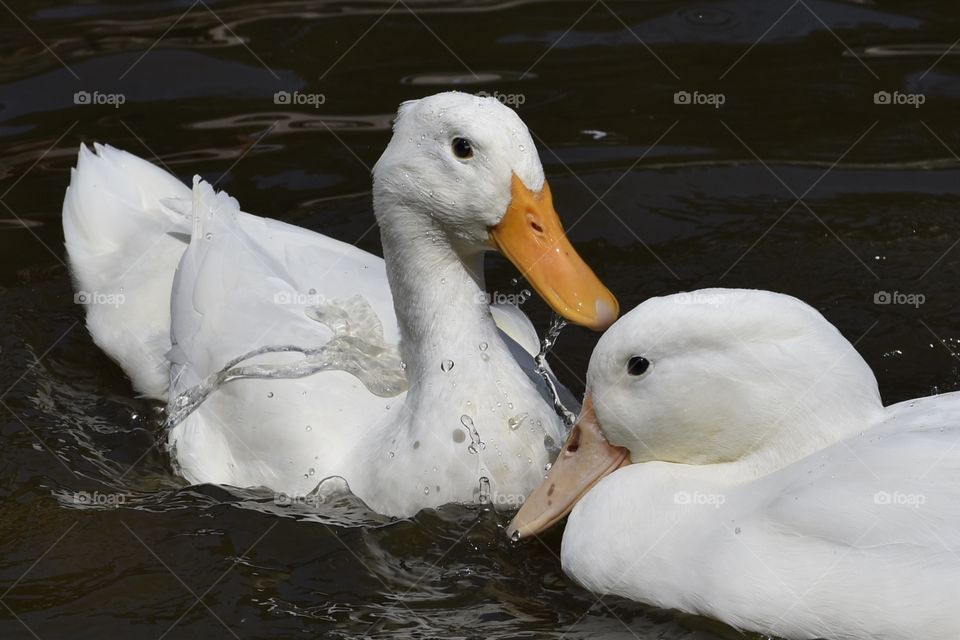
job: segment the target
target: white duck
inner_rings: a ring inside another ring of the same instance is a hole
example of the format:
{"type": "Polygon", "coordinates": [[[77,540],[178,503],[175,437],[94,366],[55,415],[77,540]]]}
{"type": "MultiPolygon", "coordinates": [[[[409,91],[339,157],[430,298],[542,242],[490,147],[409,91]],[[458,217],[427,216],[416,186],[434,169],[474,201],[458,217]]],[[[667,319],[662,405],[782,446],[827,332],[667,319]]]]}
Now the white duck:
{"type": "MultiPolygon", "coordinates": [[[[400,517],[446,503],[488,500],[503,508],[514,505],[540,482],[551,439],[562,442],[564,430],[533,367],[539,340],[527,317],[515,307],[487,305],[482,267],[484,251],[499,247],[557,312],[576,323],[596,329],[608,327],[618,315],[617,302],[577,255],[564,235],[532,140],[520,117],[496,100],[449,92],[402,104],[391,141],[374,169],[374,211],[381,231],[385,260],[309,230],[240,212],[235,200],[195,178],[193,194],[175,178],[141,159],[108,147],[97,147],[98,156],[82,148],[63,207],[66,244],[76,284],[91,302],[120,300],[122,304],[89,304],[86,319],[95,342],[123,367],[140,393],[172,401],[244,353],[272,344],[317,349],[331,369],[296,379],[239,379],[223,384],[170,433],[169,446],[182,474],[191,482],[268,488],[292,497],[309,495],[323,478],[338,476],[375,511],[400,517]]],[[[266,353],[244,362],[265,365],[303,361],[299,353],[266,353]]]]}
{"type": "Polygon", "coordinates": [[[960,393],[949,393],[883,407],[872,371],[847,340],[814,309],[789,296],[761,291],[713,289],[647,300],[621,319],[600,340],[590,360],[584,408],[566,446],[548,476],[516,516],[507,533],[515,538],[537,534],[572,510],[563,536],[561,559],[565,572],[589,589],[720,620],[739,629],[793,639],[955,639],[960,637],[960,612],[955,608],[960,564],[960,393]]]}

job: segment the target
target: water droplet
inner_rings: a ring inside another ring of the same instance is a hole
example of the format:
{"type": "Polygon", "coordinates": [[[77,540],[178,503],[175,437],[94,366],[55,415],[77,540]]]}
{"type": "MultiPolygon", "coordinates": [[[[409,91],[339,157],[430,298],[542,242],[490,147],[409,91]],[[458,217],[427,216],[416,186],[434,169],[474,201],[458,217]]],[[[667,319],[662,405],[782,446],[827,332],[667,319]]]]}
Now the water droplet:
{"type": "Polygon", "coordinates": [[[519,530],[515,530],[512,534],[511,536],[511,540],[514,544],[515,543],[519,542],[520,538],[519,530]]]}
{"type": "Polygon", "coordinates": [[[400,368],[405,371],[407,368],[407,364],[403,361],[401,361],[400,364],[400,368]]]}
{"type": "Polygon", "coordinates": [[[391,459],[395,457],[395,453],[394,451],[390,451],[389,454],[389,456],[391,459]]]}
{"type": "Polygon", "coordinates": [[[485,449],[486,445],[480,440],[480,436],[471,417],[467,415],[462,415],[460,419],[461,423],[470,435],[471,443],[468,447],[468,451],[472,454],[476,454],[480,450],[485,449]]]}
{"type": "Polygon", "coordinates": [[[521,152],[525,151],[525,146],[522,144],[521,144],[517,146],[521,152]]]}
{"type": "Polygon", "coordinates": [[[519,283],[519,279],[517,278],[512,278],[510,282],[512,286],[517,286],[519,283]]]}
{"type": "Polygon", "coordinates": [[[424,493],[425,495],[429,495],[430,492],[429,487],[424,487],[424,493]]]}
{"type": "Polygon", "coordinates": [[[312,426],[310,425],[306,425],[305,430],[308,432],[312,431],[312,426]]]}
{"type": "Polygon", "coordinates": [[[734,532],[737,536],[738,535],[741,533],[741,529],[740,527],[736,527],[734,530],[734,532]]]}
{"type": "Polygon", "coordinates": [[[546,463],[544,466],[544,470],[545,472],[549,472],[550,471],[552,467],[552,463],[546,463]]]}
{"type": "Polygon", "coordinates": [[[485,342],[481,342],[479,345],[479,349],[481,352],[486,351],[487,347],[488,349],[488,344],[485,342]]]}
{"type": "Polygon", "coordinates": [[[517,430],[526,419],[528,414],[522,413],[517,416],[511,417],[508,421],[508,425],[511,430],[517,430]]]}
{"type": "Polygon", "coordinates": [[[441,281],[440,279],[441,284],[446,284],[446,280],[445,278],[441,278],[441,281]]]}
{"type": "Polygon", "coordinates": [[[490,501],[490,482],[488,478],[484,476],[479,478],[479,490],[478,501],[482,504],[488,504],[490,501]]]}
{"type": "Polygon", "coordinates": [[[485,353],[482,353],[481,355],[481,359],[484,361],[489,361],[489,355],[485,353]]]}
{"type": "Polygon", "coordinates": [[[209,232],[204,235],[206,240],[212,240],[213,238],[213,234],[209,232]]]}
{"type": "Polygon", "coordinates": [[[272,392],[268,392],[267,394],[267,398],[272,398],[274,397],[274,393],[272,392]]]}
{"type": "Polygon", "coordinates": [[[444,360],[441,364],[441,370],[444,372],[449,372],[454,366],[454,362],[451,360],[444,360]]]}
{"type": "Polygon", "coordinates": [[[309,468],[308,472],[310,476],[312,476],[316,474],[315,468],[309,468]]]}

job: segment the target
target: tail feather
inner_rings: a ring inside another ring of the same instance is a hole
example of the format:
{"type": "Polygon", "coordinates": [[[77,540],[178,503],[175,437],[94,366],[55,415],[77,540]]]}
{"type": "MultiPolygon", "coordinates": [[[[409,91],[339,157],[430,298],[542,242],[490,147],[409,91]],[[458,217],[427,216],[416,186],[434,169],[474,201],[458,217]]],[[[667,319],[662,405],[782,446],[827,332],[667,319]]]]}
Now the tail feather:
{"type": "Polygon", "coordinates": [[[140,394],[165,400],[169,381],[169,366],[164,356],[170,347],[170,300],[173,277],[191,231],[190,219],[182,215],[178,200],[191,200],[191,190],[171,174],[138,157],[105,145],[94,145],[94,152],[82,145],[64,200],[63,223],[67,252],[77,293],[74,299],[86,305],[87,326],[96,344],[122,367],[140,394]]]}

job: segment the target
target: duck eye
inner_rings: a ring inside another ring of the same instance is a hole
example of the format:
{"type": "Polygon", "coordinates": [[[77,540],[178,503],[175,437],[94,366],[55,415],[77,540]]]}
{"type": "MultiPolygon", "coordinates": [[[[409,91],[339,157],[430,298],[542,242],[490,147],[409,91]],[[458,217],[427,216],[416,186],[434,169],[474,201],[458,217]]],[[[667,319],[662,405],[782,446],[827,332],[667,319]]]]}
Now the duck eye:
{"type": "Polygon", "coordinates": [[[452,148],[454,153],[458,158],[465,159],[471,158],[473,155],[473,150],[471,142],[465,138],[458,137],[453,139],[452,144],[452,148]]]}
{"type": "Polygon", "coordinates": [[[646,358],[639,356],[634,356],[629,359],[627,366],[627,373],[633,376],[640,376],[648,370],[650,363],[646,358]]]}

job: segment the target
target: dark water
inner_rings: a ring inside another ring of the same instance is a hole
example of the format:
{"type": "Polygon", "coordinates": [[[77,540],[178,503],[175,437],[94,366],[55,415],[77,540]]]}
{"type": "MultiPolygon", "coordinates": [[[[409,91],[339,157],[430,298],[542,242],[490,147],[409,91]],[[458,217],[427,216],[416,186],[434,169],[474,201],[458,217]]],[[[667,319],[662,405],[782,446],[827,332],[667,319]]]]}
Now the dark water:
{"type": "MultiPolygon", "coordinates": [[[[59,2],[0,1],[0,400],[0,635],[4,638],[582,637],[717,638],[719,631],[615,598],[599,599],[563,578],[557,558],[561,533],[514,549],[501,536],[505,517],[477,509],[446,508],[385,527],[350,505],[318,515],[276,506],[265,496],[183,485],[172,473],[152,407],[135,398],[122,373],[90,342],[65,266],[59,217],[63,193],[79,142],[104,141],[163,163],[185,180],[197,172],[239,198],[245,209],[306,226],[379,253],[369,202],[369,169],[387,142],[389,119],[398,102],[455,86],[511,97],[536,135],[557,205],[574,241],[627,308],[654,294],[715,285],[767,288],[790,293],[813,303],[851,339],[874,367],[886,402],[960,388],[955,351],[960,340],[959,158],[960,14],[953,2],[829,2],[821,0],[697,2],[360,1],[59,2]],[[277,91],[323,93],[324,105],[275,105],[277,91]],[[124,95],[121,106],[75,104],[75,92],[124,95]],[[877,292],[923,295],[920,305],[875,303],[877,292]],[[902,99],[924,104],[874,104],[878,90],[902,99]],[[676,104],[680,90],[700,99],[724,104],[676,104]]],[[[555,370],[576,393],[596,335],[570,328],[562,335],[555,370]]],[[[490,258],[490,287],[507,291],[515,272],[502,258],[490,258]]],[[[549,315],[536,300],[526,306],[542,331],[549,315]]]]}

